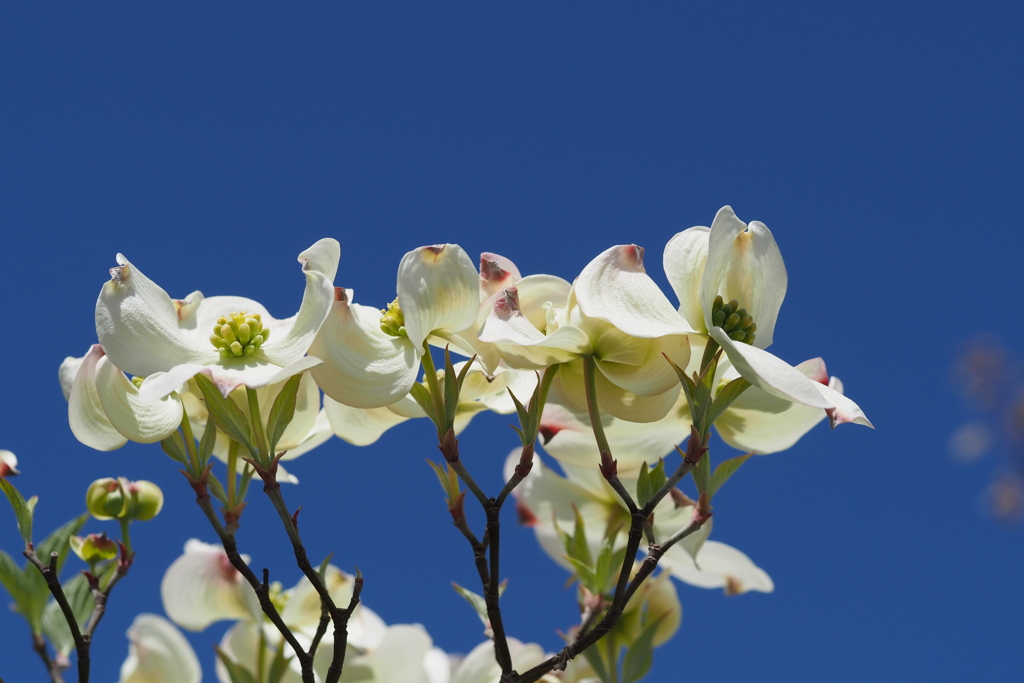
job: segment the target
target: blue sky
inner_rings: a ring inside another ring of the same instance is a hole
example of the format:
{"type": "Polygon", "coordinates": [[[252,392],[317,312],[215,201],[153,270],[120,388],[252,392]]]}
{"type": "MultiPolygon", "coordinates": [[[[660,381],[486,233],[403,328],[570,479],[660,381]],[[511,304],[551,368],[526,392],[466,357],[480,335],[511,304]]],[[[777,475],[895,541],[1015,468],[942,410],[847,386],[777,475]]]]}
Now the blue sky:
{"type": "MultiPolygon", "coordinates": [[[[157,481],[168,496],[162,516],[135,531],[138,559],[97,634],[94,680],[115,680],[128,646],[122,634],[138,611],[160,611],[158,580],[190,536],[212,541],[187,486],[158,448],[133,444],[113,453],[94,453],[71,436],[55,370],[65,355],[82,355],[94,340],[93,301],[120,251],[171,293],[241,294],[259,300],[278,317],[292,314],[302,293],[294,256],[321,236],[337,237],[344,248],[337,284],[356,289],[357,302],[384,305],[393,298],[397,263],[409,248],[441,241],[509,256],[525,273],[548,272],[570,279],[606,246],[631,242],[646,247],[649,273],[664,286],[660,252],[673,233],[708,222],[724,203],[774,230],[790,279],[772,350],[792,363],[822,355],[878,429],[818,427],[791,451],[750,461],[716,499],[715,537],[743,549],[776,580],[775,594],[734,597],[682,586],[683,630],[657,653],[650,681],[1010,680],[1024,665],[1020,642],[1022,531],[987,519],[977,502],[993,466],[962,467],[946,455],[947,437],[965,414],[950,384],[950,367],[964,338],[996,332],[1019,350],[1023,326],[1015,308],[1024,239],[1014,223],[1022,178],[1020,3],[735,3],[618,5],[603,3],[180,4],[174,8],[122,3],[5,7],[0,15],[0,282],[3,290],[5,395],[0,446],[17,452],[24,472],[18,487],[39,494],[38,526],[49,529],[76,513],[90,480],[119,475],[157,481]]],[[[471,555],[452,527],[424,458],[437,456],[425,421],[396,428],[374,447],[357,450],[335,439],[293,464],[301,484],[286,495],[301,505],[309,548],[367,576],[364,600],[390,623],[422,622],[442,648],[466,652],[481,640],[479,622],[447,584],[474,585],[471,555]]],[[[576,615],[564,575],[510,519],[503,538],[510,632],[553,649],[576,615]]],[[[288,586],[299,578],[267,505],[256,497],[244,518],[239,543],[288,586]]],[[[478,478],[496,491],[502,460],[517,438],[495,417],[467,432],[462,449],[478,478]]],[[[43,677],[22,622],[0,614],[4,645],[0,675],[11,682],[43,677]]],[[[212,681],[212,647],[222,628],[192,637],[212,681]]],[[[0,547],[17,551],[13,519],[0,510],[0,547]]]]}

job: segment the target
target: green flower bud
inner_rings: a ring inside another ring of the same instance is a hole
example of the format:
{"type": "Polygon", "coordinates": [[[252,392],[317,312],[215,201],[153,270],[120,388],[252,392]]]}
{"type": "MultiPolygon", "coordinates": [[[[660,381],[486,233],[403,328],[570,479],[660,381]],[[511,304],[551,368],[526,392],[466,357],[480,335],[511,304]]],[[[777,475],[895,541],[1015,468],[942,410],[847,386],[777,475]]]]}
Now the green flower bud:
{"type": "Polygon", "coordinates": [[[118,553],[117,543],[103,534],[90,534],[86,537],[70,536],[69,544],[73,552],[84,561],[91,564],[99,561],[113,559],[118,553]]]}
{"type": "Polygon", "coordinates": [[[389,304],[387,308],[381,311],[382,315],[380,326],[382,331],[386,334],[397,337],[407,337],[404,325],[404,315],[399,305],[397,297],[394,301],[389,304]]]}
{"type": "Polygon", "coordinates": [[[96,519],[103,520],[113,519],[121,516],[126,504],[126,495],[119,480],[111,478],[105,478],[94,481],[88,488],[86,498],[87,509],[96,519]]]}
{"type": "Polygon", "coordinates": [[[127,493],[127,503],[121,517],[137,521],[148,521],[157,515],[163,507],[164,498],[161,489],[154,483],[147,481],[141,481],[131,482],[125,479],[121,479],[122,487],[127,493]]]}

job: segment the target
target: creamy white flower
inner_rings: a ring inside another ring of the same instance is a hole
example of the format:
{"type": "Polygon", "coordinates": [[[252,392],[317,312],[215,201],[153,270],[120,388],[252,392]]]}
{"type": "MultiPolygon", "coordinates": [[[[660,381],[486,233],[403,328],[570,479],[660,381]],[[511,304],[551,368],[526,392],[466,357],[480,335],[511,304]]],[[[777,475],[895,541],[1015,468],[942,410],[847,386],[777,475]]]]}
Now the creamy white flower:
{"type": "Polygon", "coordinates": [[[827,411],[833,426],[846,421],[872,426],[859,406],[827,385],[813,381],[804,374],[765,350],[773,341],[775,325],[786,290],[788,278],[780,251],[770,231],[760,221],[745,225],[727,205],[718,212],[710,229],[698,226],[679,233],[666,246],[664,257],[665,272],[680,302],[679,311],[696,332],[710,336],[723,350],[738,373],[755,387],[778,398],[827,411]],[[741,311],[737,317],[747,315],[740,322],[716,321],[716,300],[724,302],[736,301],[741,311]]]}
{"type": "MultiPolygon", "coordinates": [[[[493,641],[487,640],[477,646],[463,659],[454,672],[452,683],[499,683],[501,676],[501,669],[495,658],[495,650],[493,641]]],[[[525,644],[514,638],[507,639],[514,670],[524,672],[548,659],[551,655],[536,643],[525,644]]],[[[539,679],[543,683],[565,683],[565,679],[552,672],[539,679]]]]}
{"type": "MultiPolygon", "coordinates": [[[[231,564],[225,552],[220,546],[205,543],[191,538],[185,545],[184,554],[175,560],[166,571],[161,584],[161,596],[165,611],[170,619],[183,628],[193,631],[200,631],[216,621],[241,619],[246,620],[259,620],[262,614],[256,594],[246,580],[231,564]]],[[[242,559],[248,563],[248,556],[243,555],[242,559]]]]}
{"type": "MultiPolygon", "coordinates": [[[[617,538],[617,547],[625,546],[629,515],[621,499],[594,467],[577,467],[563,463],[564,477],[545,467],[539,458],[535,458],[531,472],[513,492],[519,504],[520,516],[531,525],[542,548],[555,562],[572,571],[572,567],[566,558],[560,531],[572,533],[577,512],[583,520],[589,545],[594,556],[598,553],[610,524],[620,521],[622,530],[617,538]]],[[[771,592],[774,587],[768,575],[739,551],[727,545],[707,540],[713,526],[714,517],[698,530],[667,550],[659,564],[682,582],[699,587],[725,587],[731,583],[745,591],[771,592]]],[[[666,538],[689,524],[694,509],[692,505],[677,505],[671,496],[666,496],[655,509],[654,532],[657,538],[666,538]]],[[[517,449],[506,459],[505,476],[510,476],[520,457],[517,449]]],[[[619,476],[627,490],[636,493],[636,479],[619,476]]]]}
{"type": "Polygon", "coordinates": [[[480,309],[479,277],[475,267],[463,249],[457,245],[445,244],[419,248],[407,253],[400,263],[397,280],[397,298],[383,313],[378,309],[353,303],[351,290],[336,288],[333,305],[309,352],[324,361],[312,374],[325,394],[337,402],[356,408],[378,408],[393,404],[408,394],[415,380],[427,340],[431,338],[453,339],[460,348],[469,344],[455,336],[458,332],[472,326],[480,309]]]}
{"type": "MultiPolygon", "coordinates": [[[[679,389],[677,380],[664,356],[683,366],[690,357],[687,333],[691,331],[644,270],[642,248],[630,244],[607,249],[586,266],[562,303],[547,299],[542,318],[535,302],[545,301],[529,291],[526,277],[496,299],[478,338],[497,347],[503,360],[514,368],[540,369],[559,364],[559,383],[551,388],[557,399],[581,414],[586,412],[582,358],[593,357],[598,371],[596,386],[601,410],[619,418],[646,423],[663,417],[675,402],[679,389]],[[524,308],[522,290],[530,294],[531,305],[524,308]]],[[[558,293],[549,282],[538,282],[535,289],[558,293]]]]}
{"type": "Polygon", "coordinates": [[[205,297],[198,291],[182,300],[173,300],[121,254],[117,254],[118,267],[111,269],[111,280],[102,287],[96,306],[96,325],[99,341],[111,361],[125,372],[148,378],[139,398],[143,401],[155,401],[171,393],[200,371],[208,375],[226,397],[238,386],[257,388],[286,379],[317,364],[316,358],[304,357],[329,310],[333,296],[332,283],[341,251],[337,241],[326,237],[298,256],[307,285],[298,314],[286,319],[274,319],[259,302],[236,296],[205,297]]]}
{"type": "Polygon", "coordinates": [[[181,632],[167,620],[155,614],[139,614],[126,633],[129,639],[129,653],[121,668],[119,683],[201,683],[202,671],[196,654],[181,632]]]}

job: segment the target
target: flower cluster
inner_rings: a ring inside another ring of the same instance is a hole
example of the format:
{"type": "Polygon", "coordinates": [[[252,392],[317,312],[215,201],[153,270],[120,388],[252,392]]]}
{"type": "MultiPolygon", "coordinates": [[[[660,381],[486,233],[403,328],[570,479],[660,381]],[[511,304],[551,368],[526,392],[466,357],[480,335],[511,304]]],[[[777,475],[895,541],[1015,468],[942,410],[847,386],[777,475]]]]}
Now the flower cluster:
{"type": "MultiPolygon", "coordinates": [[[[273,497],[277,481],[296,481],[277,463],[312,450],[333,435],[355,445],[369,445],[403,421],[427,417],[434,425],[447,465],[437,469],[454,520],[476,549],[485,548],[465,526],[456,472],[495,519],[507,494],[515,495],[521,521],[533,528],[542,549],[577,578],[583,622],[575,637],[586,638],[587,619],[611,605],[606,629],[624,647],[659,645],[678,628],[681,613],[669,575],[693,586],[724,589],[727,594],[773,590],[770,576],[736,548],[711,540],[711,495],[749,456],[786,450],[826,416],[831,424],[871,424],[819,357],[792,365],[769,352],[787,286],[787,272],[772,233],[761,222],[743,223],[725,206],[708,227],[693,227],[674,236],[664,250],[663,269],[679,304],[673,304],[645,269],[643,248],[633,245],[614,246],[598,254],[572,281],[550,274],[522,274],[508,258],[485,252],[477,265],[458,244],[423,246],[407,253],[398,267],[395,299],[373,306],[355,303],[353,290],[333,286],[341,254],[339,242],[323,238],[298,256],[306,288],[296,315],[277,320],[259,302],[236,296],[205,297],[199,291],[175,300],[120,254],[96,302],[97,341],[82,358],[67,357],[59,371],[74,435],[91,448],[110,451],[130,441],[157,443],[182,464],[201,501],[208,488],[224,505],[224,527],[207,511],[222,540],[231,538],[243,508],[248,480],[257,473],[273,497]],[[506,460],[506,489],[497,500],[479,492],[459,461],[457,437],[480,411],[519,415],[522,446],[506,460]],[[707,439],[712,427],[726,443],[747,453],[710,472],[707,439]],[[675,479],[667,475],[664,460],[688,438],[684,462],[675,479]],[[649,544],[647,563],[629,568],[638,548],[641,522],[649,544]],[[226,488],[212,472],[211,455],[228,464],[226,488]],[[692,468],[696,500],[676,486],[692,468]],[[538,446],[558,463],[562,474],[533,456],[538,446]],[[432,347],[444,349],[444,366],[437,367],[432,347]],[[451,352],[468,359],[453,364],[451,352]]],[[[264,621],[270,613],[219,548],[192,541],[164,579],[165,610],[178,625],[195,631],[220,618],[237,620],[220,645],[220,680],[236,680],[231,667],[263,672],[277,657],[297,667],[294,648],[310,646],[317,656],[295,680],[328,677],[330,636],[318,631],[326,586],[339,606],[352,595],[353,578],[328,566],[318,592],[308,580],[289,590],[272,589],[274,604],[284,624],[264,621]],[[296,639],[281,640],[284,626],[296,639]]],[[[483,644],[456,667],[419,626],[386,626],[369,608],[352,606],[346,666],[367,681],[486,682],[541,663],[549,655],[501,635],[502,647],[483,644]]],[[[133,626],[133,639],[168,638],[164,652],[181,648],[172,628],[150,616],[133,626]]],[[[617,655],[604,664],[573,662],[557,681],[607,678],[588,666],[616,666],[617,655]]],[[[122,514],[119,501],[97,500],[97,510],[112,517],[122,514]]],[[[182,656],[176,680],[194,680],[191,658],[182,656]]],[[[499,597],[492,579],[484,581],[490,615],[499,597]]],[[[136,646],[126,668],[145,666],[144,649],[136,646]]],[[[279,496],[274,502],[285,521],[290,513],[279,496]]],[[[103,484],[96,496],[123,490],[103,484]]],[[[564,668],[574,652],[547,667],[564,668]]],[[[285,524],[294,545],[299,535],[285,524]]]]}

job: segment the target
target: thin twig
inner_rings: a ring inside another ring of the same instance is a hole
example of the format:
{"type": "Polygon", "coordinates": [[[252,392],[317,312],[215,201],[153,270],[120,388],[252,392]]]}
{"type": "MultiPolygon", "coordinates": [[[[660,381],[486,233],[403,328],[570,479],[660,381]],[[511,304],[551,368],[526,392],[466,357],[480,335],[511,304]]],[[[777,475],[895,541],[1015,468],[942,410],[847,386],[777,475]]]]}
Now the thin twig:
{"type": "Polygon", "coordinates": [[[23,554],[41,573],[50,592],[60,608],[67,623],[76,647],[78,675],[79,683],[87,683],[90,675],[90,651],[91,638],[85,638],[80,630],[75,614],[67,599],[61,586],[57,572],[58,552],[51,553],[48,564],[44,564],[36,554],[33,546],[30,544],[23,554]]]}
{"type": "Polygon", "coordinates": [[[58,662],[50,656],[47,646],[46,640],[40,635],[33,635],[33,650],[37,652],[46,667],[52,683],[65,683],[61,672],[62,668],[58,662]]]}

